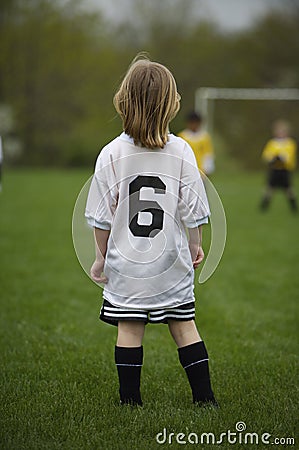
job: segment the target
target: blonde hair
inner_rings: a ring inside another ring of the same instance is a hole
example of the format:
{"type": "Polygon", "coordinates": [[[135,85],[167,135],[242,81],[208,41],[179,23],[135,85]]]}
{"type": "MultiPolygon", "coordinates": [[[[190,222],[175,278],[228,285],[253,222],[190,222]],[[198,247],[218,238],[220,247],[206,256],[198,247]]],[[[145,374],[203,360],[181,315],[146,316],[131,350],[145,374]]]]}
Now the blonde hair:
{"type": "Polygon", "coordinates": [[[135,145],[139,145],[150,149],[159,148],[163,148],[167,142],[169,130],[169,123],[176,115],[180,107],[180,97],[177,91],[176,83],[174,78],[170,71],[164,66],[158,63],[151,61],[143,56],[141,60],[139,55],[134,60],[130,66],[113,101],[117,112],[122,119],[124,132],[133,138],[135,145]]]}

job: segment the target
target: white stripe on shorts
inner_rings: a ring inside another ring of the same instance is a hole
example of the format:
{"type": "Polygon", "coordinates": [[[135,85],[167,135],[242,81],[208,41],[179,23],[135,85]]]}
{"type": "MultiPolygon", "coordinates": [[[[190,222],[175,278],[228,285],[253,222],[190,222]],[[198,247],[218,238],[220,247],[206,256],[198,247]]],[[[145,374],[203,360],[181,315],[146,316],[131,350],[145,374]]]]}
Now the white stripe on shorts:
{"type": "Polygon", "coordinates": [[[106,312],[104,308],[104,313],[106,317],[117,318],[143,318],[147,319],[147,314],[145,313],[136,313],[138,312],[130,313],[116,313],[106,312]]]}
{"type": "Polygon", "coordinates": [[[179,314],[181,315],[168,313],[158,317],[152,317],[150,314],[150,322],[156,322],[167,319],[190,319],[190,320],[194,318],[194,313],[184,314],[179,314]]]}
{"type": "Polygon", "coordinates": [[[171,313],[171,314],[175,313],[182,314],[189,313],[193,313],[195,312],[195,308],[193,306],[192,308],[184,309],[180,308],[176,308],[169,310],[169,312],[166,310],[165,309],[161,311],[161,310],[156,311],[154,310],[150,312],[151,316],[155,316],[167,313],[171,313]]]}

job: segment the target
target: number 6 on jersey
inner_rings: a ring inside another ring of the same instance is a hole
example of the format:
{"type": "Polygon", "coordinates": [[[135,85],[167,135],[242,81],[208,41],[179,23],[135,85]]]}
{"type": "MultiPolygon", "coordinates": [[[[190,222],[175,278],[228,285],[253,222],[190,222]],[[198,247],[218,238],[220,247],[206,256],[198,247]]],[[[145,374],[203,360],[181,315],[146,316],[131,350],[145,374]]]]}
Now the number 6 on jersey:
{"type": "Polygon", "coordinates": [[[164,219],[164,212],[160,205],[156,201],[144,200],[140,200],[140,192],[143,187],[149,187],[154,189],[155,194],[165,194],[166,190],[166,186],[162,180],[157,176],[148,176],[138,175],[129,185],[129,229],[135,237],[149,237],[151,238],[155,236],[163,229],[164,219]],[[148,225],[138,223],[139,213],[148,211],[152,216],[152,222],[148,225]]]}

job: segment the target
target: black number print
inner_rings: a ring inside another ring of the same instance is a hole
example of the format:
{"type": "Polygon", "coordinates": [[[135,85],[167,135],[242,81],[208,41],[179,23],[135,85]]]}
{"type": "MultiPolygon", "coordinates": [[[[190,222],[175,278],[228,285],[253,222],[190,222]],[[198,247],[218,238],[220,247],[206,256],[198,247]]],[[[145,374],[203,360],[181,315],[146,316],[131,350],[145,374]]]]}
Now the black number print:
{"type": "Polygon", "coordinates": [[[150,176],[138,175],[129,185],[129,228],[133,235],[137,237],[149,237],[151,238],[155,236],[163,229],[164,217],[164,212],[160,205],[156,201],[140,200],[140,190],[144,187],[150,187],[154,189],[155,194],[165,194],[166,190],[166,186],[158,176],[150,176]],[[152,216],[152,220],[150,225],[143,225],[138,223],[138,216],[140,212],[149,212],[152,216]]]}

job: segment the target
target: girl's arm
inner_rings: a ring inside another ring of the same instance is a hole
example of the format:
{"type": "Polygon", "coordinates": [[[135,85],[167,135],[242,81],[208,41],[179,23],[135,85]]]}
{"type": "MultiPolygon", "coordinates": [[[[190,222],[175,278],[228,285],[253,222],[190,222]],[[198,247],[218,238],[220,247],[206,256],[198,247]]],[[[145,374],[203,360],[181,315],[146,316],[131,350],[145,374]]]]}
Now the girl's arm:
{"type": "Polygon", "coordinates": [[[204,254],[201,244],[202,246],[202,226],[197,227],[193,228],[188,228],[189,236],[189,247],[191,255],[193,266],[195,270],[203,260],[204,258],[204,254]]]}
{"type": "Polygon", "coordinates": [[[110,230],[105,230],[97,228],[94,228],[95,249],[96,253],[96,257],[94,262],[90,270],[91,277],[95,282],[100,283],[107,283],[107,277],[103,274],[102,274],[104,266],[107,249],[107,244],[110,233],[110,230]]]}

